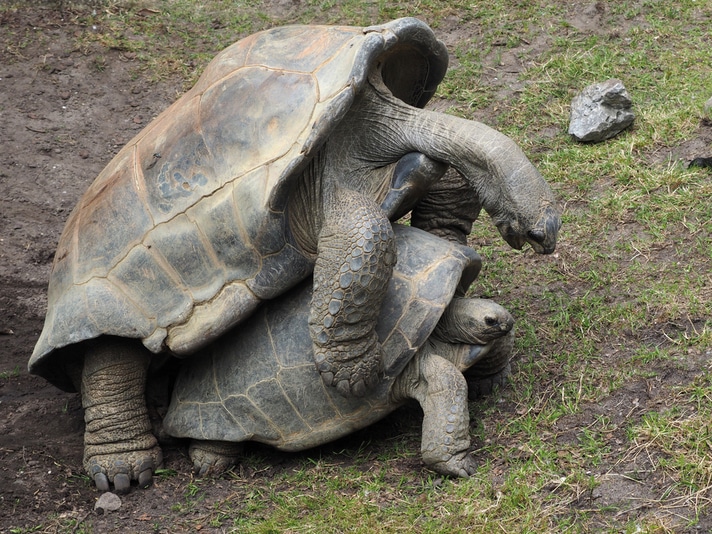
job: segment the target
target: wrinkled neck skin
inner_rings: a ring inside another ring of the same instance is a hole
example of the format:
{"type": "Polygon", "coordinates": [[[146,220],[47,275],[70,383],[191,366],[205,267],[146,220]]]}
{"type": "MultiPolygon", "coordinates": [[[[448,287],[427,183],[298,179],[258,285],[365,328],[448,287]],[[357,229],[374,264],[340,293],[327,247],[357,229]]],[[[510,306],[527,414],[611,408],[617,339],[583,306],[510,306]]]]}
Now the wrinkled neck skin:
{"type": "Polygon", "coordinates": [[[417,152],[454,167],[471,186],[480,203],[490,216],[504,238],[513,248],[520,249],[528,241],[537,253],[550,253],[554,251],[560,220],[553,194],[548,185],[514,141],[484,124],[410,106],[393,96],[383,83],[378,72],[373,71],[364,89],[357,97],[351,109],[334,131],[304,177],[312,183],[301,187],[310,198],[302,203],[304,207],[321,207],[311,213],[301,209],[300,217],[312,218],[310,234],[319,229],[318,218],[334,187],[343,187],[359,191],[379,202],[390,183],[389,176],[398,160],[406,154],[417,152]]]}

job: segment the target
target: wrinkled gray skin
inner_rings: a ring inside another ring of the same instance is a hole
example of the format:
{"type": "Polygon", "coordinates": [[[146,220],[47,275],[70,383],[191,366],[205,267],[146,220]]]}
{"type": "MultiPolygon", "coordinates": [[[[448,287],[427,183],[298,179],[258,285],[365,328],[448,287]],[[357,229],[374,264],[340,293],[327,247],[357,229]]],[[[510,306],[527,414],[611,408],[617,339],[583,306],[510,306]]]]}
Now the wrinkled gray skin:
{"type": "MultiPolygon", "coordinates": [[[[392,95],[380,78],[380,73],[374,69],[366,86],[325,147],[326,162],[309,183],[322,184],[317,190],[325,204],[322,210],[312,212],[295,210],[290,221],[295,229],[305,224],[320,231],[304,231],[310,235],[318,235],[317,260],[314,272],[314,293],[310,323],[317,365],[326,383],[336,386],[344,394],[361,395],[377,382],[382,356],[373,334],[374,316],[369,310],[378,309],[379,295],[392,267],[391,237],[386,213],[377,226],[379,208],[365,209],[363,196],[353,192],[361,176],[390,165],[411,153],[423,154],[422,166],[445,162],[459,173],[458,182],[464,185],[475,206],[482,206],[489,214],[505,240],[518,250],[527,242],[539,253],[553,253],[560,222],[551,191],[536,170],[513,141],[482,124],[409,106],[392,95]],[[379,264],[379,283],[366,288],[371,306],[361,306],[359,321],[350,322],[353,332],[337,339],[333,332],[344,324],[342,314],[332,314],[328,306],[338,291],[344,244],[350,254],[352,243],[358,243],[360,225],[365,215],[376,235],[372,262],[379,264]],[[332,186],[332,177],[339,176],[339,186],[332,186]],[[329,214],[334,207],[338,208],[332,221],[329,214]]],[[[434,230],[441,225],[429,223],[422,225],[434,230]]],[[[315,201],[301,202],[299,206],[313,206],[315,201]]],[[[422,212],[415,220],[427,219],[422,212]]],[[[389,197],[384,203],[389,206],[389,197]]]]}
{"type": "Polygon", "coordinates": [[[485,125],[422,109],[446,70],[447,52],[422,21],[404,19],[366,29],[278,28],[241,41],[216,58],[196,85],[123,149],[95,181],[69,218],[55,255],[45,326],[28,368],[63,388],[81,388],[86,424],[84,467],[101,490],[127,491],[132,480],[146,487],[163,457],[149,426],[143,399],[146,370],[156,354],[189,356],[250,316],[263,301],[278,297],[313,273],[313,293],[308,320],[315,362],[324,382],[345,397],[362,397],[379,385],[385,355],[376,335],[377,314],[396,259],[391,222],[414,207],[414,225],[461,242],[481,207],[489,214],[505,241],[518,250],[528,242],[537,253],[550,254],[555,248],[560,219],[551,190],[514,141],[485,125]],[[443,183],[463,188],[471,200],[461,205],[443,183]],[[278,135],[295,124],[301,129],[288,136],[278,135]],[[316,67],[301,67],[317,55],[316,67]],[[257,87],[255,95],[243,89],[250,84],[257,87]],[[326,55],[323,47],[338,42],[326,55]],[[320,83],[316,94],[308,83],[320,83]]]}
{"type": "Polygon", "coordinates": [[[215,475],[238,462],[243,441],[263,442],[282,450],[295,451],[326,443],[379,420],[412,398],[424,409],[421,449],[424,464],[444,475],[468,476],[474,472],[476,462],[469,451],[468,381],[475,389],[496,378],[510,361],[514,319],[505,309],[490,300],[453,297],[456,287],[466,287],[480,263],[469,248],[452,244],[414,228],[394,226],[398,260],[386,290],[385,303],[377,317],[377,335],[386,350],[384,375],[375,388],[361,398],[344,397],[324,384],[313,364],[312,345],[307,325],[312,288],[309,282],[265,306],[246,323],[183,364],[174,389],[170,407],[162,425],[171,436],[193,439],[189,451],[197,475],[215,475]]]}

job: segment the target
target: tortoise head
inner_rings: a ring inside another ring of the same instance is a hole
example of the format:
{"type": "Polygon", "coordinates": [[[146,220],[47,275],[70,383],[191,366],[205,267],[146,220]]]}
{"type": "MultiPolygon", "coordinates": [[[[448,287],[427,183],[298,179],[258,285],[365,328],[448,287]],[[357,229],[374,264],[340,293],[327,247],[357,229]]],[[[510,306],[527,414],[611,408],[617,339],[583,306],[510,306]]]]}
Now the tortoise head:
{"type": "Polygon", "coordinates": [[[553,205],[547,205],[542,210],[538,218],[531,223],[527,219],[519,218],[508,219],[495,224],[504,240],[513,248],[519,250],[528,242],[537,254],[551,254],[555,249],[557,241],[558,232],[561,226],[560,215],[553,205]]]}

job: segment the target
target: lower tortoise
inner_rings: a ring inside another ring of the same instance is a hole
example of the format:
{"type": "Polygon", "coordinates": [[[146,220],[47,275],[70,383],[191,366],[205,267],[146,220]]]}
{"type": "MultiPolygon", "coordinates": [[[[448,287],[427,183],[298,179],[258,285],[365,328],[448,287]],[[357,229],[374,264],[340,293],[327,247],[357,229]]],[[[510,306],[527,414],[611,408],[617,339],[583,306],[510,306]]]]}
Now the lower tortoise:
{"type": "Polygon", "coordinates": [[[455,245],[418,229],[394,225],[398,260],[388,285],[377,323],[378,336],[386,356],[384,376],[370,392],[362,398],[344,397],[323,383],[314,363],[307,321],[312,288],[308,282],[264,306],[241,327],[233,330],[182,364],[162,429],[174,437],[192,438],[189,452],[198,476],[218,473],[236,463],[243,441],[257,441],[289,452],[324,444],[380,420],[411,398],[417,400],[424,411],[421,454],[426,466],[444,475],[467,476],[474,472],[476,462],[469,452],[468,384],[462,372],[476,391],[502,375],[508,364],[513,336],[513,318],[505,309],[490,300],[454,297],[458,287],[467,286],[479,269],[479,258],[471,248],[455,245]]]}

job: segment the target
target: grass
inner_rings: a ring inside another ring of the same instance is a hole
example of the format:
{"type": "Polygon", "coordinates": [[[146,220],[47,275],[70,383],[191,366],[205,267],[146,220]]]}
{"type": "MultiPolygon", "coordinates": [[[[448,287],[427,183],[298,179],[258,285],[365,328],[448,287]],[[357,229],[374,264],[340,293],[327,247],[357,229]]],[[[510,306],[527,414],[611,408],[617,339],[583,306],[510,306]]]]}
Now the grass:
{"type": "MultiPolygon", "coordinates": [[[[306,0],[298,10],[276,13],[269,2],[162,0],[147,8],[140,2],[96,2],[97,9],[74,8],[69,12],[82,29],[76,39],[77,50],[97,52],[97,69],[114,49],[139,59],[136,75],[153,81],[180,80],[183,88],[190,87],[212,55],[232,41],[255,31],[285,22],[370,24],[409,14],[425,19],[439,32],[450,32],[454,67],[435,96],[435,103],[465,117],[481,116],[518,141],[550,182],[565,209],[560,246],[553,257],[538,258],[507,249],[488,223],[477,225],[471,238],[486,263],[474,291],[497,299],[517,316],[516,374],[497,396],[473,407],[481,467],[469,480],[444,480],[420,470],[389,468],[402,462],[412,466],[418,440],[416,426],[399,441],[372,443],[345,460],[336,454],[269,477],[233,481],[234,493],[211,502],[203,494],[210,481],[192,481],[174,512],[184,522],[239,532],[672,532],[699,524],[710,512],[712,457],[712,377],[708,368],[712,352],[712,181],[707,170],[688,170],[674,155],[699,133],[703,104],[711,95],[709,58],[712,5],[696,0],[600,2],[604,9],[598,29],[577,29],[571,2],[486,2],[421,0],[416,2],[306,0]],[[613,77],[622,78],[635,103],[636,120],[632,129],[602,144],[578,145],[566,135],[570,98],[587,84],[613,77]],[[628,503],[625,498],[595,498],[597,488],[612,476],[641,479],[643,507],[628,503]],[[514,57],[521,63],[516,92],[492,80],[504,59],[514,57]]],[[[31,29],[17,39],[18,57],[31,29]]],[[[22,5],[10,1],[0,12],[22,5]]]]}
{"type": "Polygon", "coordinates": [[[0,380],[5,380],[11,378],[16,377],[20,375],[20,370],[19,366],[15,366],[12,370],[0,371],[0,380]]]}

